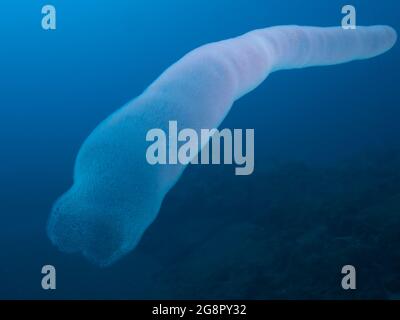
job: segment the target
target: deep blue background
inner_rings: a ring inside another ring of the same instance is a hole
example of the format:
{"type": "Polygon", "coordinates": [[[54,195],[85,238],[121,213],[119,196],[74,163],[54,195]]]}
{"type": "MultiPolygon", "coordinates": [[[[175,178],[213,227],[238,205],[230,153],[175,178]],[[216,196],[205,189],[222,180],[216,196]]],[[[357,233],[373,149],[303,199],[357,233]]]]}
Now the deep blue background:
{"type": "MultiPolygon", "coordinates": [[[[373,60],[332,67],[275,73],[255,91],[237,102],[222,127],[256,128],[256,171],[252,177],[240,178],[234,176],[232,167],[191,167],[166,199],[159,218],[146,234],[137,250],[111,268],[99,270],[78,256],[61,254],[52,246],[45,234],[45,225],[53,201],[71,185],[74,158],[83,140],[103,118],[139,94],[166,68],[187,52],[202,44],[235,36],[257,28],[285,24],[329,26],[341,24],[343,1],[279,0],[115,0],[111,1],[67,0],[1,0],[0,8],[0,298],[361,298],[365,297],[396,298],[400,293],[398,238],[385,238],[386,233],[395,236],[399,230],[400,186],[398,174],[400,141],[399,45],[390,52],[373,60]],[[360,270],[359,290],[354,294],[340,290],[340,268],[345,263],[355,263],[360,270]],[[56,265],[58,273],[58,289],[54,292],[45,292],[40,288],[41,268],[44,264],[56,265]],[[49,2],[57,7],[57,31],[44,31],[41,27],[41,7],[49,2]],[[369,227],[359,233],[357,227],[379,225],[387,220],[394,229],[387,233],[385,227],[374,235],[369,227]],[[367,207],[370,190],[378,199],[367,207]],[[324,247],[333,237],[338,240],[330,247],[324,247]],[[381,188],[383,177],[392,181],[381,188]],[[372,219],[362,213],[373,210],[372,219]],[[382,255],[377,268],[376,252],[382,255]],[[296,218],[286,218],[289,210],[296,218]],[[342,220],[343,226],[333,224],[342,220]]],[[[400,31],[400,3],[395,0],[351,1],[358,11],[358,25],[388,24],[400,31]]]]}

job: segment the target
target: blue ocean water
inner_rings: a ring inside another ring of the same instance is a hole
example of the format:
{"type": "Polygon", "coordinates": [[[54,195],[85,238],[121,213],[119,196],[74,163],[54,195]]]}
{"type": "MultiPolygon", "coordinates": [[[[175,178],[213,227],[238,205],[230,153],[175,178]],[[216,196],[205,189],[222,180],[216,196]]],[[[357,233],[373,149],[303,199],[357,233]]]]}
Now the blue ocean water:
{"type": "MultiPolygon", "coordinates": [[[[63,254],[52,246],[44,231],[52,204],[71,184],[74,159],[83,141],[101,120],[143,91],[162,71],[189,51],[202,44],[235,36],[257,28],[287,24],[328,26],[341,24],[343,1],[280,0],[190,1],[178,0],[50,1],[57,9],[57,31],[44,31],[41,27],[41,8],[47,2],[32,0],[1,1],[0,106],[0,298],[120,298],[124,299],[153,298],[254,298],[284,299],[331,298],[396,298],[400,296],[400,251],[397,247],[400,223],[400,142],[399,45],[388,53],[372,60],[325,68],[316,68],[272,74],[262,86],[236,103],[222,126],[230,128],[256,128],[256,172],[250,177],[235,177],[231,166],[191,166],[165,200],[159,216],[135,251],[112,267],[103,269],[92,265],[79,256],[63,254]],[[340,268],[345,264],[354,264],[359,272],[358,289],[353,292],[342,291],[340,268]],[[41,287],[41,266],[51,264],[57,267],[57,291],[44,291],[41,287]]],[[[389,24],[399,31],[400,4],[393,0],[354,1],[359,25],[389,24]]]]}

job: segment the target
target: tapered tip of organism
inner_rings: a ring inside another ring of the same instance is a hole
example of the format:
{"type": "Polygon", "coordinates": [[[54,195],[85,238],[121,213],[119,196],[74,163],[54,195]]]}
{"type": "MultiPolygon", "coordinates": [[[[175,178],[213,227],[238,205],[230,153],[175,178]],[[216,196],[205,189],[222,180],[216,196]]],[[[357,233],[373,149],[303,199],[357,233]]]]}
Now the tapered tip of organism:
{"type": "Polygon", "coordinates": [[[165,196],[179,179],[187,163],[164,164],[148,162],[147,154],[152,147],[159,160],[168,154],[168,148],[163,149],[163,135],[158,134],[168,132],[169,121],[176,121],[181,128],[193,129],[198,137],[203,129],[218,128],[236,100],[260,85],[271,72],[286,69],[331,65],[369,58],[382,54],[392,48],[397,39],[396,30],[387,26],[358,27],[354,30],[345,30],[340,27],[325,28],[293,26],[283,26],[255,30],[238,37],[202,46],[188,54],[169,68],[141,95],[117,111],[99,125],[89,136],[81,147],[75,163],[74,184],[54,205],[48,223],[48,234],[52,242],[62,251],[80,253],[99,266],[109,266],[135,248],[142,236],[157,216],[165,196]],[[150,141],[155,129],[159,140],[154,142],[155,148],[150,141]]]}
{"type": "Polygon", "coordinates": [[[395,29],[389,26],[374,26],[372,27],[362,27],[361,32],[365,31],[367,35],[365,36],[369,41],[365,40],[365,45],[370,51],[370,56],[373,57],[384,53],[388,51],[396,44],[397,40],[397,33],[395,29]]]}
{"type": "Polygon", "coordinates": [[[387,40],[387,50],[389,50],[396,44],[398,37],[397,33],[395,29],[389,26],[382,26],[381,28],[384,30],[385,36],[387,40]]]}

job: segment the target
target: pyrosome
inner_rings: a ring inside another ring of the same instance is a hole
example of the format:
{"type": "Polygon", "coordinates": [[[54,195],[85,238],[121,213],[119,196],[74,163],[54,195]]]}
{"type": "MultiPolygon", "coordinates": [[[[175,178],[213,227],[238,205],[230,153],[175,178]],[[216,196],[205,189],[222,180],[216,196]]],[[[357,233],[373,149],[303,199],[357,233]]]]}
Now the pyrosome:
{"type": "Polygon", "coordinates": [[[164,197],[177,181],[185,169],[185,165],[150,165],[146,160],[146,133],[156,127],[168,132],[169,120],[177,121],[182,128],[191,128],[195,130],[218,128],[235,101],[261,84],[271,72],[279,70],[314,66],[331,65],[375,57],[387,51],[395,44],[397,37],[396,32],[388,26],[359,27],[355,30],[345,30],[340,27],[323,28],[311,27],[285,26],[255,30],[235,38],[202,46],[189,53],[169,68],[139,96],[107,118],[90,134],[79,151],[74,168],[74,182],[71,188],[57,200],[53,207],[47,228],[50,239],[61,250],[67,252],[79,252],[99,266],[108,266],[135,248],[145,231],[157,216],[164,197]]]}

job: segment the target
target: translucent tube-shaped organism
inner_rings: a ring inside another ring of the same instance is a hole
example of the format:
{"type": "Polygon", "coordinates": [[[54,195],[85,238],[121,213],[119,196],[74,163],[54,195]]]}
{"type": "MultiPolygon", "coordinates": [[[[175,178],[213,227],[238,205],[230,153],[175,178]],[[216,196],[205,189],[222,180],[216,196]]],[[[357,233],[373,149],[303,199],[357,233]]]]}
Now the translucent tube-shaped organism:
{"type": "Polygon", "coordinates": [[[53,243],[65,252],[80,252],[89,259],[100,266],[110,265],[122,256],[135,248],[144,232],[155,219],[166,194],[174,185],[184,170],[185,165],[150,165],[146,160],[146,134],[150,129],[159,128],[167,132],[169,121],[177,121],[182,128],[191,128],[197,131],[218,127],[230,109],[235,100],[257,87],[272,71],[313,66],[330,65],[374,57],[388,51],[396,41],[396,32],[388,26],[359,27],[355,30],[345,30],[339,27],[325,28],[287,26],[256,30],[235,38],[205,45],[191,52],[169,68],[141,95],[117,111],[97,127],[84,143],[80,150],[76,161],[73,186],[55,203],[48,224],[48,233],[53,243]]]}

